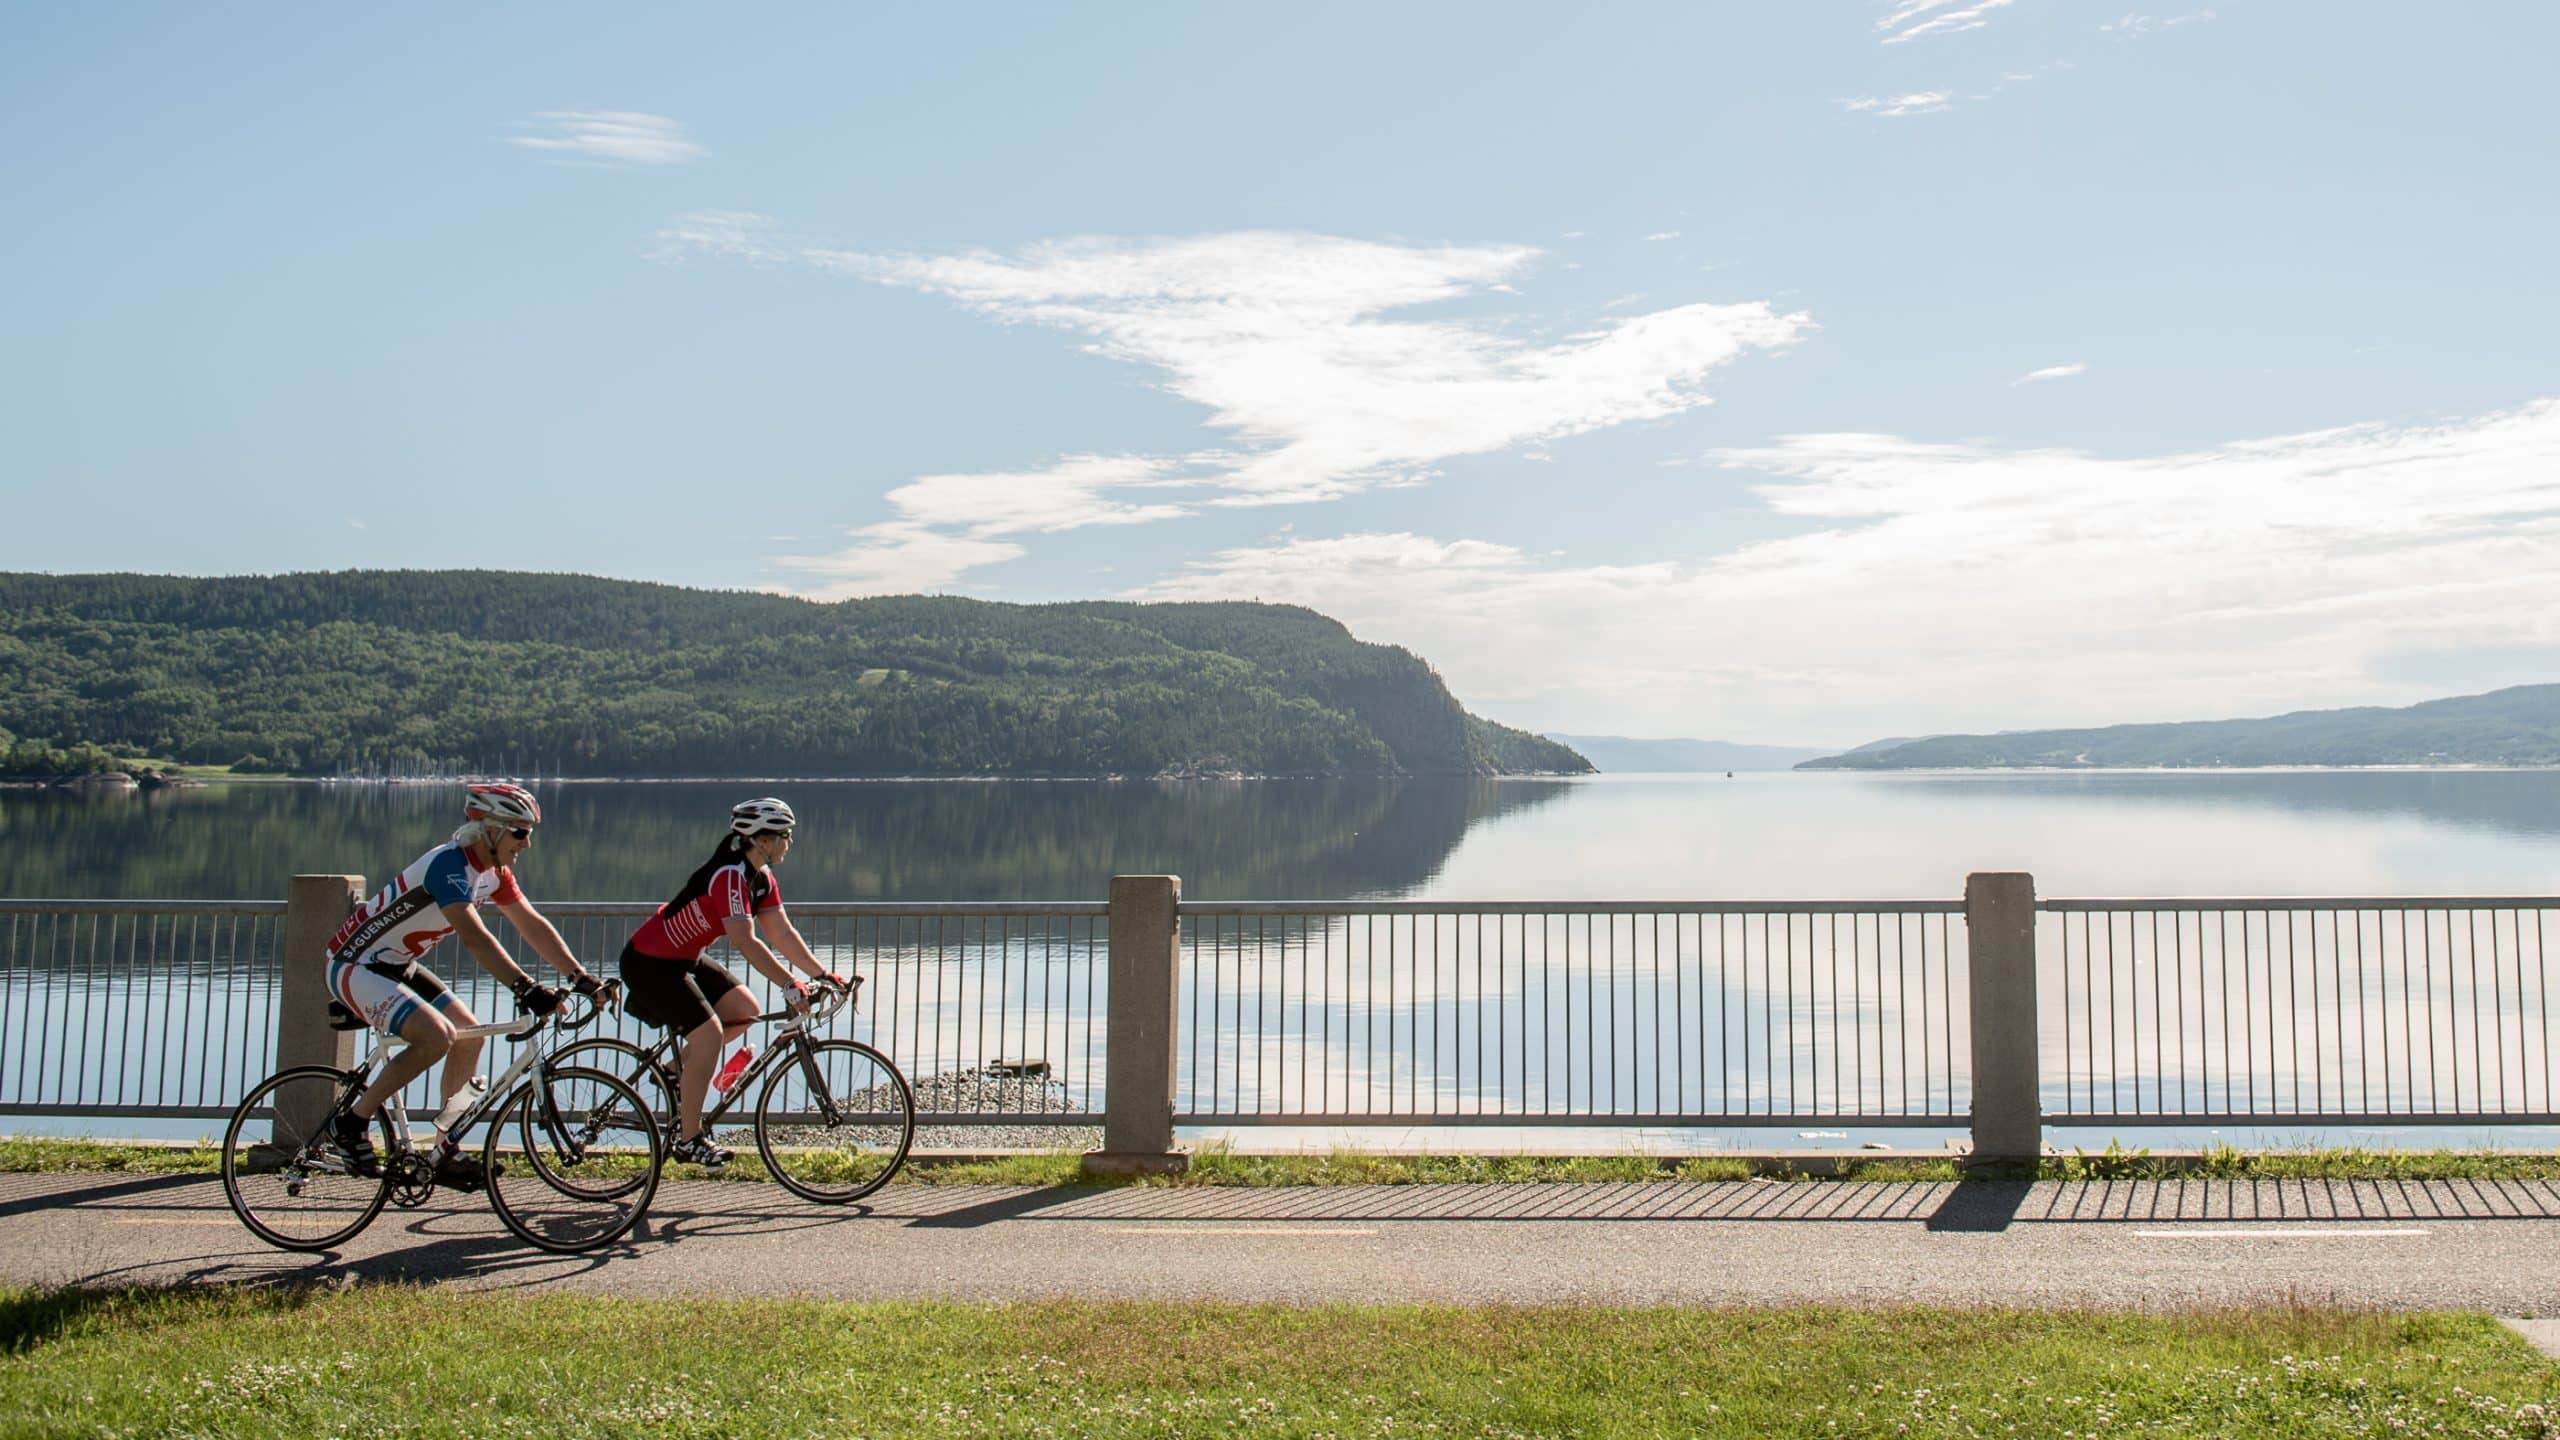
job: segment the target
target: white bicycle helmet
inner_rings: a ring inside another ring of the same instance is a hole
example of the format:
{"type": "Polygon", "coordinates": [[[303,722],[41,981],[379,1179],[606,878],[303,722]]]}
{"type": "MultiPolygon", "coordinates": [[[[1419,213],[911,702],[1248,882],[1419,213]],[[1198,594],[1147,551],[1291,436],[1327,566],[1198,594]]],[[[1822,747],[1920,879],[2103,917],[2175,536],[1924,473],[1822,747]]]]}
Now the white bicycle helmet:
{"type": "Polygon", "coordinates": [[[769,833],[790,834],[796,826],[796,817],[790,806],[779,798],[765,797],[739,803],[731,812],[730,829],[737,834],[751,839],[769,833]]]}
{"type": "Polygon", "coordinates": [[[542,819],[541,809],[535,797],[523,787],[507,783],[470,785],[465,808],[466,819],[495,822],[504,827],[538,824],[542,819]]]}

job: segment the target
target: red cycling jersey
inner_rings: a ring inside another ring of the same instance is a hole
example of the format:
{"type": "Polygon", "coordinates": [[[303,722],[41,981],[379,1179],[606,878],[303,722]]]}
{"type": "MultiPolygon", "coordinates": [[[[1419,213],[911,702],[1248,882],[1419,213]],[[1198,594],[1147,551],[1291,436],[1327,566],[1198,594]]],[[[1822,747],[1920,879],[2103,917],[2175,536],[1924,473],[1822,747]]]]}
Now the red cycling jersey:
{"type": "Polygon", "coordinates": [[[699,958],[709,946],[722,938],[727,920],[751,918],[781,905],[778,885],[767,868],[750,868],[740,857],[715,856],[689,877],[682,889],[634,932],[629,943],[637,951],[655,958],[690,962],[699,958]]]}

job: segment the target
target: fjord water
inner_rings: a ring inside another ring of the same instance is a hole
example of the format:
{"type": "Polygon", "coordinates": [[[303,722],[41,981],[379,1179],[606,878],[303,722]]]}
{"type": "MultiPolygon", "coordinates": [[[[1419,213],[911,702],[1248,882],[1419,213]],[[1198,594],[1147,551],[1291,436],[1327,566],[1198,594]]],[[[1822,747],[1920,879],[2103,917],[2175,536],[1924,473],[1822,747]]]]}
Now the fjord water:
{"type": "MultiPolygon", "coordinates": [[[[796,900],[1100,900],[1113,873],[1178,873],[1189,899],[1748,900],[1959,898],[1970,870],[2027,869],[2046,897],[2560,894],[2560,771],[1608,775],[1583,779],[1195,782],[625,782],[543,786],[549,820],[520,873],[535,899],[659,900],[711,849],[729,803],[756,793],[783,793],[803,816],[803,839],[781,873],[796,900]]],[[[53,898],[277,898],[293,872],[354,872],[374,880],[442,839],[455,819],[456,787],[236,784],[91,798],[51,791],[0,790],[0,895],[53,898]]],[[[2127,1142],[2171,1148],[2211,1138],[2238,1142],[2529,1143],[2533,1131],[2316,1131],[2123,1131],[2127,1142]]],[[[1871,1137],[1901,1148],[1936,1148],[1937,1132],[1576,1132],[1584,1144],[1840,1146],[1871,1137]]],[[[1259,996],[1211,996],[1220,1050],[1264,1048],[1259,996]]],[[[1390,1021],[1387,1052],[1363,1057],[1363,1078],[1412,1076],[1422,1062],[1400,1050],[1390,1021]]],[[[1597,1079],[1662,1064],[1634,1034],[1597,1079]]],[[[1477,1128],[1450,1143],[1513,1145],[1531,1138],[1477,1128]]],[[[1585,984],[1588,955],[1566,944],[1561,964],[1585,984]]],[[[13,955],[11,990],[33,979],[13,955]]],[[[1251,1139],[1326,1139],[1260,1130],[1251,1139]]],[[[43,980],[68,995],[69,973],[43,980]]]]}
{"type": "MultiPolygon", "coordinates": [[[[618,782],[542,786],[549,821],[519,872],[531,895],[564,899],[662,899],[713,846],[729,803],[767,791],[783,793],[803,816],[803,839],[781,873],[788,895],[813,900],[1099,900],[1113,873],[1178,873],[1189,899],[1704,899],[1957,898],[1969,870],[2030,870],[2041,894],[2061,896],[2527,894],[2560,893],[2560,771],[2458,771],[1606,775],[1577,779],[1116,782],[618,782]]],[[[457,786],[224,785],[89,797],[48,790],[0,790],[0,896],[56,898],[280,898],[289,874],[339,871],[377,877],[442,840],[455,820],[457,786]]]]}

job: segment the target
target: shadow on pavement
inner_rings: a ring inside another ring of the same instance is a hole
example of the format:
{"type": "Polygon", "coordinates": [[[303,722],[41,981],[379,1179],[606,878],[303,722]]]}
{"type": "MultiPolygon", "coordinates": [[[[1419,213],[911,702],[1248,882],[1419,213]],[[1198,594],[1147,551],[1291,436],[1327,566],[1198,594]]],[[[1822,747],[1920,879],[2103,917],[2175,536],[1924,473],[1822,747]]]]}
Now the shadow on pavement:
{"type": "Polygon", "coordinates": [[[99,1176],[96,1184],[86,1184],[67,1190],[51,1187],[32,1189],[27,1193],[0,1198],[0,1219],[47,1210],[141,1198],[198,1185],[208,1185],[217,1204],[222,1204],[218,1178],[199,1173],[170,1173],[135,1176],[99,1176]]]}
{"type": "Polygon", "coordinates": [[[1933,1232],[1992,1233],[2004,1231],[2014,1224],[2034,1187],[2025,1181],[1960,1181],[1946,1187],[1943,1201],[1928,1216],[1925,1228],[1933,1232]]]}

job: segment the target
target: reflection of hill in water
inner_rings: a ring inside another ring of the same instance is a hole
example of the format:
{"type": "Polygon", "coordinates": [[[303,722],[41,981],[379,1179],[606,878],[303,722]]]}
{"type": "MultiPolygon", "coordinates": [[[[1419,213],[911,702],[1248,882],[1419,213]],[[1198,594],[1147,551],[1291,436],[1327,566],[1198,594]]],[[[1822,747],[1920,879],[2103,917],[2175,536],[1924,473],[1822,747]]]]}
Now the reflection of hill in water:
{"type": "Polygon", "coordinates": [[[2201,771],[2007,775],[1984,777],[1932,775],[1923,781],[1948,793],[1986,800],[2056,799],[2171,806],[2240,805],[2314,816],[2407,817],[2449,826],[2531,837],[2560,836],[2560,804],[2553,803],[2560,772],[2545,770],[2503,771],[2201,771]]]}
{"type": "MultiPolygon", "coordinates": [[[[921,900],[1102,899],[1113,873],[1179,873],[1191,898],[1327,898],[1408,891],[1430,880],[1474,823],[1556,799],[1565,781],[1452,779],[1010,784],[776,784],[803,816],[804,839],[781,871],[792,898],[921,900]]],[[[233,785],[87,799],[43,791],[0,791],[0,895],[141,898],[274,898],[292,873],[355,871],[375,880],[440,840],[457,818],[458,788],[290,785],[233,785]]],[[[716,842],[729,805],[768,786],[694,783],[546,786],[547,825],[520,872],[536,899],[663,899],[716,842]]]]}

